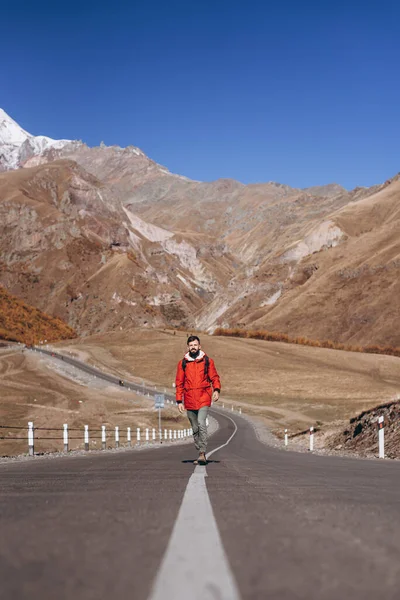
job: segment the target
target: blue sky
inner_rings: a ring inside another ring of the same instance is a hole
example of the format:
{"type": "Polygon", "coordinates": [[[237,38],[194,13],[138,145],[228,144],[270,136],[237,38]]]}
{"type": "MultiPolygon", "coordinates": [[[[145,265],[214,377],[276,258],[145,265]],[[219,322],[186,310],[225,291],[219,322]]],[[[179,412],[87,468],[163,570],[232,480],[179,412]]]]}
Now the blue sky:
{"type": "Polygon", "coordinates": [[[100,143],[138,146],[153,159],[172,171],[201,181],[229,177],[248,183],[272,180],[298,187],[337,182],[348,188],[382,182],[400,170],[400,35],[400,3],[383,0],[379,2],[278,0],[274,1],[178,0],[145,2],[116,0],[108,2],[86,0],[63,2],[2,0],[0,50],[1,61],[0,106],[31,133],[82,140],[92,146],[100,143]]]}

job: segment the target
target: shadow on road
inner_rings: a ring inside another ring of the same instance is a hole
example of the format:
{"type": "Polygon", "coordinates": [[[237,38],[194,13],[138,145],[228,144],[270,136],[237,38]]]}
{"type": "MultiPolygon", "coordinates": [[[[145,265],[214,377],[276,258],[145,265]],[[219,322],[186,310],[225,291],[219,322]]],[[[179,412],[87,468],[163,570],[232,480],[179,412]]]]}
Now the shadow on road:
{"type": "MultiPolygon", "coordinates": [[[[188,463],[193,464],[195,459],[187,459],[180,462],[184,463],[188,463]]],[[[209,464],[216,463],[220,463],[220,461],[216,460],[207,460],[206,464],[208,465],[209,464]]]]}

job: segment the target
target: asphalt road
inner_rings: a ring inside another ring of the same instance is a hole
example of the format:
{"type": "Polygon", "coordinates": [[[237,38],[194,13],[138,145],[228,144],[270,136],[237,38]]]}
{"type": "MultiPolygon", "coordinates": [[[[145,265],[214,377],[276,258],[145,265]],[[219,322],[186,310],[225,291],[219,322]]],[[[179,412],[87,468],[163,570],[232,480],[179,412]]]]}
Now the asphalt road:
{"type": "Polygon", "coordinates": [[[137,600],[232,599],[393,599],[400,598],[400,463],[324,457],[272,449],[259,443],[250,424],[238,416],[216,415],[221,427],[210,439],[209,450],[221,446],[234,434],[230,442],[213,454],[207,467],[193,467],[194,450],[188,445],[149,450],[4,463],[0,465],[0,585],[1,598],[55,600],[85,600],[112,597],[137,600]]]}

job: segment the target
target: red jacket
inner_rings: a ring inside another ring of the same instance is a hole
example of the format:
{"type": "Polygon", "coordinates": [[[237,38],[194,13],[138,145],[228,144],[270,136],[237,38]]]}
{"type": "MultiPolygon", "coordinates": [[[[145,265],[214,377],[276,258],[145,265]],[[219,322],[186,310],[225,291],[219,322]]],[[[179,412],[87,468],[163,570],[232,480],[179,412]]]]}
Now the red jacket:
{"type": "Polygon", "coordinates": [[[182,360],[177,364],[176,383],[176,402],[184,402],[186,410],[197,410],[204,406],[211,406],[212,389],[220,391],[221,387],[220,379],[215,367],[213,359],[209,358],[208,377],[205,373],[205,353],[201,350],[198,358],[193,360],[188,352],[183,359],[187,362],[184,370],[182,366],[182,360]]]}

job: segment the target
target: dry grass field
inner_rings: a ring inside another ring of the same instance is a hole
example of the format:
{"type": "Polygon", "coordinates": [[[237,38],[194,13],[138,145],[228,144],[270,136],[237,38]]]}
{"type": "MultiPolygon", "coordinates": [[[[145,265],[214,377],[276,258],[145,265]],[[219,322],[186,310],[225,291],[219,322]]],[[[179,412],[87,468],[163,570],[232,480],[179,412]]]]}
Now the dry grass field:
{"type": "MultiPolygon", "coordinates": [[[[106,424],[108,435],[108,446],[114,446],[114,426],[119,425],[121,445],[126,439],[126,428],[131,425],[133,442],[136,438],[136,427],[158,427],[157,415],[153,409],[153,403],[148,399],[103,382],[90,381],[88,377],[83,376],[73,379],[73,372],[58,361],[41,355],[26,351],[22,353],[20,347],[0,349],[0,425],[22,425],[24,430],[0,429],[0,436],[8,438],[16,436],[24,438],[20,441],[10,440],[0,440],[0,456],[21,454],[27,452],[27,423],[32,420],[36,428],[44,427],[62,429],[64,423],[68,423],[70,428],[77,428],[81,431],[70,432],[70,436],[79,438],[70,441],[70,449],[83,449],[83,426],[87,424],[92,432],[90,445],[92,449],[101,447],[101,440],[92,439],[100,434],[92,431],[106,424]]],[[[36,439],[35,452],[62,450],[62,432],[36,431],[36,437],[59,438],[43,440],[36,439]]],[[[179,417],[175,409],[170,408],[163,411],[163,426],[170,428],[186,427],[186,419],[179,417]]]]}
{"type": "MultiPolygon", "coordinates": [[[[223,389],[221,401],[239,406],[247,413],[261,417],[273,429],[278,432],[286,427],[296,432],[319,422],[329,427],[336,422],[347,419],[361,411],[394,398],[400,391],[400,359],[388,356],[356,353],[257,340],[220,337],[201,334],[202,348],[215,360],[221,376],[223,389]]],[[[141,379],[172,388],[177,361],[183,356],[186,346],[186,333],[163,330],[140,329],[136,331],[101,334],[82,339],[57,343],[58,350],[70,350],[78,357],[121,376],[141,379]]]]}

